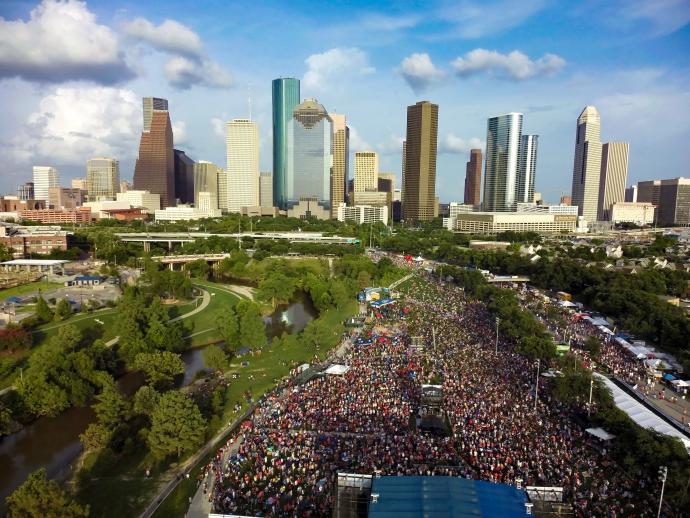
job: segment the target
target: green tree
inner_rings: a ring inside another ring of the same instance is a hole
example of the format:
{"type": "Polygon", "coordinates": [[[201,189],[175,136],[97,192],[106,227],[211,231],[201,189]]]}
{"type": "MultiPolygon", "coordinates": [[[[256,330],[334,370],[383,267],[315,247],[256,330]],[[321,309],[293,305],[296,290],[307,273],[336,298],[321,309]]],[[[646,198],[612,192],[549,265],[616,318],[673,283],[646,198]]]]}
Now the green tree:
{"type": "Polygon", "coordinates": [[[129,402],[119,391],[114,381],[105,385],[101,393],[96,396],[96,402],[93,407],[99,422],[101,424],[108,428],[113,428],[129,417],[130,410],[131,406],[129,402]]]}
{"type": "Polygon", "coordinates": [[[30,474],[24,483],[19,487],[6,499],[9,518],[80,518],[89,516],[89,507],[81,505],[74,500],[72,496],[65,491],[55,482],[47,480],[45,468],[42,468],[30,474]]]}
{"type": "Polygon", "coordinates": [[[167,310],[163,305],[158,297],[154,297],[148,311],[148,319],[146,333],[146,339],[147,343],[152,344],[156,350],[179,351],[184,348],[184,343],[182,325],[181,321],[170,322],[169,316],[167,310]]]}
{"type": "Polygon", "coordinates": [[[0,262],[9,261],[13,259],[13,250],[4,244],[0,242],[0,262]]]}
{"type": "Polygon", "coordinates": [[[171,383],[175,376],[184,373],[185,365],[180,355],[167,351],[162,352],[144,353],[140,353],[136,355],[134,363],[134,368],[145,373],[148,383],[154,385],[166,385],[171,383]]]}
{"type": "Polygon", "coordinates": [[[199,259],[188,263],[185,265],[185,269],[193,278],[204,279],[208,279],[210,270],[208,263],[203,259],[199,259]]]}
{"type": "Polygon", "coordinates": [[[228,365],[228,359],[224,351],[219,346],[212,345],[205,348],[202,352],[202,357],[205,365],[210,369],[217,371],[224,371],[228,365]]]}
{"type": "Polygon", "coordinates": [[[72,313],[72,309],[70,303],[65,299],[60,299],[55,306],[54,319],[58,321],[62,320],[68,317],[72,313]]]}
{"type": "Polygon", "coordinates": [[[153,388],[147,385],[143,385],[135,394],[134,399],[134,413],[141,415],[151,416],[160,400],[160,393],[153,388]]]}
{"type": "Polygon", "coordinates": [[[8,408],[0,401],[0,436],[9,434],[11,430],[11,426],[13,421],[12,411],[8,408]]]}
{"type": "Polygon", "coordinates": [[[236,307],[234,306],[228,306],[218,315],[216,323],[221,336],[225,342],[226,346],[226,350],[231,351],[235,350],[239,346],[240,340],[240,327],[239,316],[236,307]]]}
{"type": "Polygon", "coordinates": [[[368,271],[360,271],[357,276],[357,283],[359,288],[362,289],[371,285],[371,277],[368,271]]]}
{"type": "Polygon", "coordinates": [[[160,401],[151,415],[152,425],[147,439],[151,453],[158,459],[162,459],[175,453],[178,458],[185,452],[192,451],[199,447],[203,442],[205,434],[206,424],[197,406],[192,399],[177,391],[171,391],[162,395],[160,401]]]}
{"type": "Polygon", "coordinates": [[[45,300],[42,296],[39,296],[36,305],[35,309],[35,313],[38,319],[43,323],[50,322],[53,318],[53,313],[45,300]]]}
{"type": "Polygon", "coordinates": [[[265,331],[265,324],[261,316],[259,305],[253,302],[245,300],[242,300],[236,305],[239,316],[240,332],[240,344],[255,347],[263,347],[267,342],[265,331]]]}
{"type": "Polygon", "coordinates": [[[0,329],[0,351],[6,351],[13,352],[19,349],[27,349],[31,347],[32,343],[32,335],[19,325],[10,322],[4,329],[0,329]]]}
{"type": "Polygon", "coordinates": [[[584,342],[584,349],[588,351],[594,358],[598,357],[601,351],[601,343],[599,339],[595,336],[591,336],[584,342]]]}
{"type": "Polygon", "coordinates": [[[280,271],[269,270],[259,284],[257,294],[257,300],[270,301],[274,310],[278,301],[286,301],[290,299],[294,293],[296,286],[289,278],[280,271]]]}

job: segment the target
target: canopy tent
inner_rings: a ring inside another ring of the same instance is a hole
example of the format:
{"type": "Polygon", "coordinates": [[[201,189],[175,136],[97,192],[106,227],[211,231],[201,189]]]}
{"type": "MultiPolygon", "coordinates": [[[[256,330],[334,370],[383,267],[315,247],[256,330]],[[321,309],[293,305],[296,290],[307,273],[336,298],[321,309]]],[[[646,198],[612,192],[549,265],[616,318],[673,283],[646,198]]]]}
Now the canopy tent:
{"type": "Polygon", "coordinates": [[[609,379],[597,373],[592,374],[598,379],[600,379],[611,392],[616,406],[622,410],[635,422],[644,428],[650,428],[659,433],[680,439],[683,443],[686,449],[690,451],[690,439],[681,432],[651,411],[640,402],[628,394],[609,379]]]}
{"type": "Polygon", "coordinates": [[[394,300],[389,298],[379,300],[370,302],[370,305],[375,308],[378,308],[393,304],[397,301],[394,300]]]}
{"type": "Polygon", "coordinates": [[[345,365],[337,364],[333,364],[327,368],[324,372],[329,375],[342,375],[346,373],[350,370],[350,367],[345,365]]]}
{"type": "Polygon", "coordinates": [[[613,335],[615,333],[608,328],[600,325],[596,327],[602,332],[609,335],[613,335]]]}
{"type": "Polygon", "coordinates": [[[591,435],[596,437],[602,440],[607,441],[615,438],[615,435],[609,433],[603,429],[599,427],[595,428],[587,428],[585,431],[591,435]]]}
{"type": "Polygon", "coordinates": [[[572,307],[576,307],[576,304],[570,301],[564,300],[560,301],[557,304],[563,307],[568,307],[568,308],[572,307]]]}

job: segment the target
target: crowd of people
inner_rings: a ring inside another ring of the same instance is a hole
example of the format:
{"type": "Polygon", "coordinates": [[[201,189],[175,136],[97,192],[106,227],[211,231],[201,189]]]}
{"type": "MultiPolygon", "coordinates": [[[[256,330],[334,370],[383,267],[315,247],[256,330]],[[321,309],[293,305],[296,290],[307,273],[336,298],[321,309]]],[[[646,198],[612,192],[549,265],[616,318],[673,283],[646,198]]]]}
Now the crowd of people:
{"type": "Polygon", "coordinates": [[[337,472],[383,475],[432,475],[455,476],[502,483],[563,488],[564,500],[572,502],[577,516],[600,517],[651,516],[655,509],[651,481],[629,479],[624,471],[595,446],[573,418],[574,409],[552,399],[545,384],[534,390],[538,379],[535,365],[515,351],[511,343],[501,342],[496,354],[494,322],[483,303],[466,299],[464,292],[450,285],[440,285],[429,277],[412,279],[413,286],[394,309],[380,314],[337,359],[349,369],[342,375],[322,375],[300,384],[293,380],[261,401],[252,415],[207,467],[214,481],[207,494],[216,512],[263,516],[330,516],[334,503],[337,472]],[[436,434],[418,427],[423,405],[421,388],[424,383],[442,386],[442,421],[444,429],[436,434]]]}

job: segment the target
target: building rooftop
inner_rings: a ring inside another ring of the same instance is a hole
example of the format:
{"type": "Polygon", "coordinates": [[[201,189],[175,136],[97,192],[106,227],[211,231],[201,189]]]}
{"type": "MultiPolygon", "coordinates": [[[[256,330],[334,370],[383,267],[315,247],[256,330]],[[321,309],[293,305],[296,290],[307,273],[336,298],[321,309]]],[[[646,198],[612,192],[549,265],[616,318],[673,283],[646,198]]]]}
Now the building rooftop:
{"type": "Polygon", "coordinates": [[[0,265],[7,265],[30,266],[55,266],[65,264],[71,262],[67,260],[60,260],[38,259],[15,259],[13,260],[7,261],[0,263],[0,265]]]}

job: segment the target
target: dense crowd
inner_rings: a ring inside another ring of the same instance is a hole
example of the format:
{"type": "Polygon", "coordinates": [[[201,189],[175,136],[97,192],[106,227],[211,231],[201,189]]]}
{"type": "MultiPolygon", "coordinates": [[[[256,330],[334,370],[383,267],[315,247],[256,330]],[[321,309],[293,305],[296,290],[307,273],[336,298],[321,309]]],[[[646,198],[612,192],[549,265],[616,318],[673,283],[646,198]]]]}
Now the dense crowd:
{"type": "Polygon", "coordinates": [[[293,381],[264,399],[236,436],[232,438],[207,467],[215,476],[208,493],[215,511],[262,516],[328,516],[333,510],[336,472],[390,475],[449,475],[503,483],[563,487],[565,500],[573,502],[577,516],[651,516],[655,505],[651,499],[651,481],[631,481],[600,449],[594,448],[572,416],[574,410],[551,399],[544,385],[535,396],[536,366],[513,350],[511,343],[499,343],[498,355],[494,351],[495,332],[490,314],[482,303],[468,300],[460,289],[417,278],[407,297],[395,309],[380,314],[375,323],[355,338],[339,360],[350,368],[345,374],[318,377],[301,385],[293,381]],[[442,407],[445,433],[432,433],[418,428],[422,383],[441,384],[444,396],[442,407]]]}

